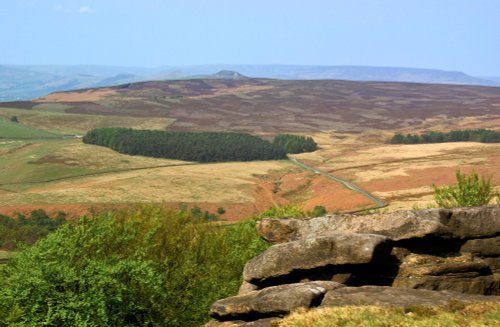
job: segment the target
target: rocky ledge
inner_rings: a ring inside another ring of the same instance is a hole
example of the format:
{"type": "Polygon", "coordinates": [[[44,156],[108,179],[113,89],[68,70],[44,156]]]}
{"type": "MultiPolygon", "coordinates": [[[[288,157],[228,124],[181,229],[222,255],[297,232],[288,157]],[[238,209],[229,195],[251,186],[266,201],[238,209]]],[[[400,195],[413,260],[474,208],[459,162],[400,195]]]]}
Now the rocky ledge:
{"type": "Polygon", "coordinates": [[[271,247],[247,263],[243,273],[243,282],[238,295],[217,301],[211,307],[210,316],[215,319],[206,326],[269,326],[278,319],[297,309],[324,306],[365,305],[409,305],[440,306],[447,305],[449,301],[473,302],[480,301],[491,301],[500,302],[500,227],[500,205],[482,207],[450,209],[433,209],[414,211],[401,211],[387,214],[357,215],[337,215],[306,219],[265,219],[257,223],[257,230],[263,239],[273,243],[271,247]]]}

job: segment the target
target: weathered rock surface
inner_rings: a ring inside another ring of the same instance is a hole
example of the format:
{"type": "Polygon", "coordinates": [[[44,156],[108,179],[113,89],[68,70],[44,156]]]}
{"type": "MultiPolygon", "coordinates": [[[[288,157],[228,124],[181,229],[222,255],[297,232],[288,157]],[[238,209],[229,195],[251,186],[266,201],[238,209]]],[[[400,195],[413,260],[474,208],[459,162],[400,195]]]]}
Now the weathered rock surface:
{"type": "Polygon", "coordinates": [[[244,268],[243,277],[245,281],[254,283],[271,278],[274,278],[286,275],[296,270],[312,269],[329,265],[363,264],[387,260],[390,256],[391,247],[390,243],[386,237],[380,235],[366,234],[337,234],[337,235],[305,239],[297,241],[279,244],[272,246],[260,255],[250,260],[244,268]]]}
{"type": "Polygon", "coordinates": [[[206,326],[219,327],[270,327],[276,325],[276,319],[296,309],[320,306],[369,305],[408,305],[441,306],[453,301],[465,302],[488,301],[500,302],[500,249],[500,206],[487,206],[475,208],[434,209],[362,216],[349,215],[322,217],[310,219],[266,219],[257,224],[258,231],[263,238],[276,243],[263,253],[248,262],[243,273],[244,281],[240,289],[239,295],[218,301],[211,308],[210,315],[220,321],[212,321],[206,326]]]}
{"type": "Polygon", "coordinates": [[[500,206],[487,206],[485,207],[449,209],[432,209],[412,211],[401,211],[384,214],[379,213],[365,216],[349,215],[339,215],[305,219],[267,219],[257,222],[257,230],[262,238],[272,243],[281,243],[306,238],[331,235],[333,233],[366,233],[383,235],[395,241],[434,236],[449,238],[478,238],[491,237],[500,233],[500,206]]]}
{"type": "Polygon", "coordinates": [[[481,256],[500,256],[500,236],[496,237],[483,239],[475,239],[469,240],[460,248],[460,252],[465,253],[470,253],[481,256]]]}
{"type": "Polygon", "coordinates": [[[258,286],[255,285],[245,281],[243,281],[239,289],[238,294],[238,295],[242,295],[250,293],[250,292],[258,290],[258,286]]]}
{"type": "Polygon", "coordinates": [[[500,281],[496,279],[487,263],[470,255],[465,254],[461,256],[444,258],[428,255],[421,255],[413,254],[406,257],[400,267],[399,272],[394,281],[392,286],[397,287],[418,289],[441,290],[447,290],[472,294],[478,294],[495,295],[500,294],[500,281]]]}
{"type": "Polygon", "coordinates": [[[276,316],[282,316],[293,310],[300,308],[309,308],[319,305],[324,295],[327,291],[342,287],[343,285],[335,282],[319,281],[320,282],[298,283],[269,287],[262,290],[250,292],[244,295],[239,295],[220,300],[214,303],[210,310],[210,316],[220,321],[237,320],[252,321],[264,318],[276,316]]]}
{"type": "Polygon", "coordinates": [[[331,291],[328,291],[323,300],[320,306],[336,306],[359,305],[387,305],[404,306],[408,305],[441,306],[447,305],[451,301],[460,301],[468,303],[483,301],[489,301],[500,302],[500,297],[496,296],[473,295],[448,291],[435,291],[420,289],[407,289],[383,286],[363,286],[361,287],[346,287],[331,291]]]}

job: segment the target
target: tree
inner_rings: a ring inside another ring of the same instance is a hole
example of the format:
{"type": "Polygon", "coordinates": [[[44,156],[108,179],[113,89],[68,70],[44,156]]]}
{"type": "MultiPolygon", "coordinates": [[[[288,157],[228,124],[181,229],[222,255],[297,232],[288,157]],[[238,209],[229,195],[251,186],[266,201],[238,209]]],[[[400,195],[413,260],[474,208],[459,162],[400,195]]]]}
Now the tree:
{"type": "Polygon", "coordinates": [[[224,208],[223,207],[219,207],[217,210],[217,214],[221,215],[225,213],[226,212],[224,208]]]}
{"type": "Polygon", "coordinates": [[[17,117],[18,116],[12,116],[10,119],[10,121],[15,123],[19,123],[19,121],[17,117]]]}
{"type": "Polygon", "coordinates": [[[120,213],[109,213],[91,218],[84,217],[76,224],[67,223],[33,246],[22,251],[6,265],[0,265],[0,326],[46,325],[51,326],[201,326],[208,319],[207,312],[213,301],[235,293],[241,283],[241,272],[246,261],[265,250],[268,245],[259,238],[251,221],[223,227],[205,223],[203,217],[195,218],[187,212],[174,212],[155,205],[120,213]]]}
{"type": "Polygon", "coordinates": [[[494,191],[491,181],[491,177],[487,178],[481,177],[474,171],[468,176],[461,173],[459,169],[456,173],[457,185],[438,187],[433,184],[434,194],[434,199],[438,207],[449,208],[475,206],[487,205],[493,198],[497,197],[497,202],[499,197],[499,193],[494,191]]]}
{"type": "Polygon", "coordinates": [[[323,216],[327,214],[327,212],[326,207],[318,205],[320,206],[315,206],[314,208],[309,214],[310,217],[319,217],[323,216]]]}

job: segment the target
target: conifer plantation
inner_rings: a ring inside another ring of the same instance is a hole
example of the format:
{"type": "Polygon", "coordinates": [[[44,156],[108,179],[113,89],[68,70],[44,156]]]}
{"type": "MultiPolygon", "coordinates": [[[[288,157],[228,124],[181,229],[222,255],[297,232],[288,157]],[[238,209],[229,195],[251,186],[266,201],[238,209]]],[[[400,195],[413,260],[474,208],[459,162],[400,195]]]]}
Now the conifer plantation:
{"type": "Polygon", "coordinates": [[[410,134],[404,135],[400,133],[395,134],[388,143],[395,144],[417,144],[434,143],[457,142],[470,142],[493,143],[500,143],[500,131],[484,129],[466,129],[464,130],[454,130],[446,133],[433,131],[427,132],[420,135],[416,135],[410,134]]]}
{"type": "Polygon", "coordinates": [[[306,137],[298,135],[286,134],[279,134],[274,138],[273,143],[278,146],[283,148],[287,153],[295,154],[297,153],[312,152],[317,149],[317,145],[314,140],[310,137],[306,137]]]}
{"type": "Polygon", "coordinates": [[[89,131],[83,138],[84,143],[108,147],[120,153],[134,155],[202,162],[252,161],[257,160],[274,160],[287,158],[285,150],[279,146],[270,143],[256,136],[240,133],[210,132],[175,132],[155,130],[137,130],[122,128],[101,128],[89,131]]]}

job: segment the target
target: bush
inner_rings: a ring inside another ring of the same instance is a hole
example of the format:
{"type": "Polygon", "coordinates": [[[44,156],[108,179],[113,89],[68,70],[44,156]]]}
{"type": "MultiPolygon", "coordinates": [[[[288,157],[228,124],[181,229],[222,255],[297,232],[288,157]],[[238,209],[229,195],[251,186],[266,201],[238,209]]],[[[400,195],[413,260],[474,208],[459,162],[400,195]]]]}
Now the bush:
{"type": "Polygon", "coordinates": [[[438,187],[433,184],[434,194],[434,199],[438,207],[447,208],[478,206],[487,205],[493,198],[497,197],[498,202],[499,192],[494,192],[490,176],[490,178],[479,177],[477,173],[474,171],[468,176],[461,173],[459,169],[456,173],[457,185],[438,187]]]}
{"type": "Polygon", "coordinates": [[[66,224],[31,247],[25,249],[6,265],[0,267],[0,325],[114,326],[152,325],[171,326],[200,326],[207,320],[207,312],[212,302],[236,292],[241,282],[241,272],[247,260],[266,249],[267,244],[257,236],[253,222],[244,222],[226,227],[219,225],[204,223],[203,218],[193,218],[189,212],[173,212],[160,207],[149,206],[125,213],[102,214],[93,218],[82,218],[78,224],[66,224]]]}
{"type": "Polygon", "coordinates": [[[313,210],[307,214],[309,215],[307,216],[314,217],[319,217],[323,216],[327,214],[327,211],[325,207],[321,206],[315,206],[313,210]]]}
{"type": "Polygon", "coordinates": [[[254,219],[275,218],[295,218],[306,217],[307,213],[303,211],[302,207],[297,205],[288,204],[281,206],[275,206],[268,209],[264,211],[259,214],[254,216],[254,219]]]}

